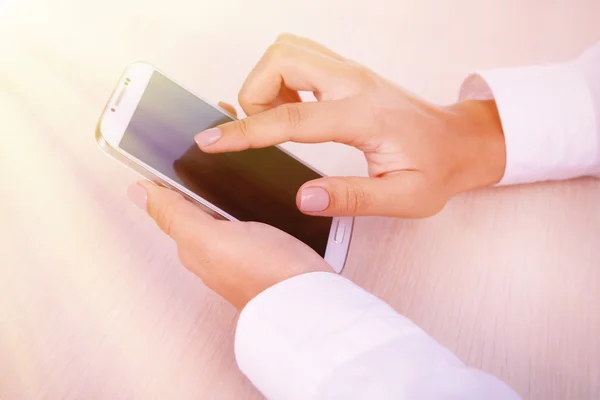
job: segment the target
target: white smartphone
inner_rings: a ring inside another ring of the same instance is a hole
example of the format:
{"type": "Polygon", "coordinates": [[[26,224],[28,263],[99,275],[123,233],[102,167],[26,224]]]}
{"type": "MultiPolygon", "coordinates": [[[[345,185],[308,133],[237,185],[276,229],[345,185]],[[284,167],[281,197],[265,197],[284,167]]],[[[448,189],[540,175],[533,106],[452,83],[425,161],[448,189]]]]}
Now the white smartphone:
{"type": "Polygon", "coordinates": [[[216,218],[232,220],[264,222],[286,232],[307,244],[318,253],[339,273],[343,268],[349,248],[353,226],[353,217],[319,217],[305,215],[298,210],[296,204],[296,192],[304,182],[323,176],[317,171],[277,146],[218,154],[208,154],[201,151],[193,140],[195,134],[234,119],[232,115],[187,90],[147,63],[135,63],[128,67],[118,83],[106,106],[96,129],[96,140],[104,151],[150,180],[179,192],[216,218]]]}

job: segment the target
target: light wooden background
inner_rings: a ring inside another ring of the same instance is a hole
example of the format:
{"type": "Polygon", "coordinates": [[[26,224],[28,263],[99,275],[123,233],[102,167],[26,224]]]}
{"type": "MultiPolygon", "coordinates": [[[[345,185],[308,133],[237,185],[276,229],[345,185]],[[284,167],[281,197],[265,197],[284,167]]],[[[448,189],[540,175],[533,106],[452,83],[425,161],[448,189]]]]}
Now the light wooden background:
{"type": "MultiPolygon", "coordinates": [[[[600,38],[600,3],[596,0],[301,0],[169,1],[154,5],[146,1],[58,1],[0,0],[0,399],[256,399],[262,397],[235,367],[232,348],[236,312],[179,265],[172,243],[126,200],[125,189],[138,176],[101,153],[94,141],[95,122],[123,67],[136,60],[147,60],[209,99],[235,102],[238,87],[259,56],[280,31],[289,31],[309,36],[362,63],[431,100],[443,103],[452,102],[462,79],[474,69],[567,59],[600,38]]],[[[345,275],[392,304],[472,366],[500,376],[527,399],[600,399],[600,182],[584,179],[570,182],[485,190],[455,198],[439,216],[418,222],[376,218],[358,220],[345,275]]],[[[341,146],[329,145],[290,147],[326,173],[364,174],[364,163],[359,153],[341,146]]]]}

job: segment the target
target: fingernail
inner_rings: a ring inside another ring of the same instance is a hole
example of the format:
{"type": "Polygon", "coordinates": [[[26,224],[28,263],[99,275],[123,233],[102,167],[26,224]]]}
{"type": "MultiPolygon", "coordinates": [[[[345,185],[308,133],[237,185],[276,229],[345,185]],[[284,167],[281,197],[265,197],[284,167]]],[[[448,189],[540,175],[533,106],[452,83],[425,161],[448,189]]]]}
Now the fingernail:
{"type": "Polygon", "coordinates": [[[313,187],[311,188],[306,188],[301,190],[300,207],[301,211],[310,212],[319,212],[325,210],[329,205],[329,196],[328,192],[324,189],[319,187],[313,187]]]}
{"type": "Polygon", "coordinates": [[[127,194],[130,200],[137,206],[142,210],[146,211],[147,205],[146,207],[147,201],[147,190],[139,184],[137,183],[129,186],[127,190],[127,194]]]}
{"type": "Polygon", "coordinates": [[[194,139],[198,146],[203,147],[214,143],[220,139],[222,135],[221,129],[217,128],[212,128],[197,134],[194,139]]]}

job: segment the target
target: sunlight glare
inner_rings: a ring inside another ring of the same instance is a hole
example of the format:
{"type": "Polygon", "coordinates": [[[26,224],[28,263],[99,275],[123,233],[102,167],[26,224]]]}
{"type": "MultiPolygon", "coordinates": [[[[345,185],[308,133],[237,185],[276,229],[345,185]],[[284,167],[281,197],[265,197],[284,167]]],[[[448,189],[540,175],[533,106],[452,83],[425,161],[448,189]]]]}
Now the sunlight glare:
{"type": "Polygon", "coordinates": [[[17,1],[18,0],[0,0],[0,17],[4,15],[8,10],[10,7],[14,5],[17,1]]]}

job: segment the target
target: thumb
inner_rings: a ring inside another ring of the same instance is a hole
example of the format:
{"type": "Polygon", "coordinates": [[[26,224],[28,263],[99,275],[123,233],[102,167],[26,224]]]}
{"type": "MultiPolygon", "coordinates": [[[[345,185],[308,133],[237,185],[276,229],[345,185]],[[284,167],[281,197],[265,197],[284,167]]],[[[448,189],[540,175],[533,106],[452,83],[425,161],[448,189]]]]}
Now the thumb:
{"type": "Polygon", "coordinates": [[[297,195],[297,206],[303,212],[310,215],[333,216],[377,216],[400,217],[424,217],[433,215],[442,209],[448,197],[442,194],[431,193],[422,172],[418,171],[402,171],[397,173],[374,178],[358,177],[327,177],[308,182],[302,186],[297,195]]]}

